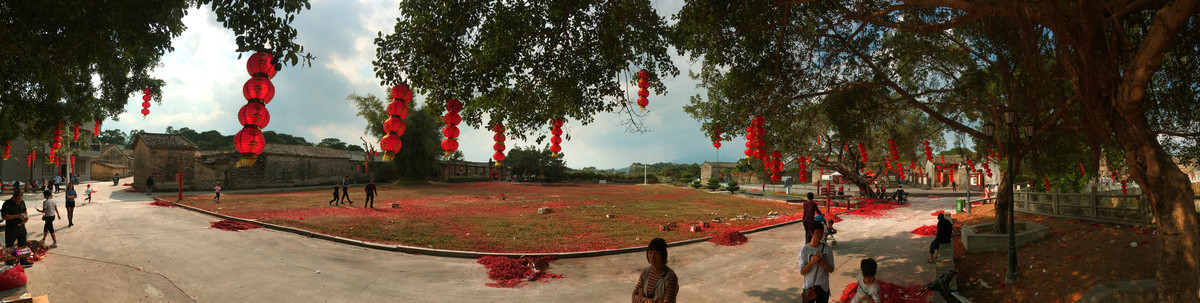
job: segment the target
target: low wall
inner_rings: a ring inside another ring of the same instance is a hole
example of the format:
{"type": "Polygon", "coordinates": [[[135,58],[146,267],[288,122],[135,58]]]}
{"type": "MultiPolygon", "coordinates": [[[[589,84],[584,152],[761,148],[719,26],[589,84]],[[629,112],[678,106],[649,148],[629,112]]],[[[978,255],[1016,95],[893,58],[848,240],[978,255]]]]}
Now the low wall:
{"type": "Polygon", "coordinates": [[[1080,299],[1074,302],[1079,303],[1149,303],[1156,302],[1155,285],[1155,279],[1146,279],[1144,280],[1138,280],[1100,283],[1082,295],[1080,299]]]}
{"type": "MultiPolygon", "coordinates": [[[[993,234],[987,233],[995,223],[987,223],[969,226],[966,226],[961,229],[961,236],[965,250],[969,253],[979,253],[1003,251],[1007,251],[1009,242],[1007,234],[993,234]]],[[[1018,247],[1045,237],[1049,234],[1049,228],[1041,224],[1030,222],[1016,222],[1015,224],[1019,230],[1023,228],[1026,230],[1017,233],[1015,236],[1015,242],[1018,247]]]]}

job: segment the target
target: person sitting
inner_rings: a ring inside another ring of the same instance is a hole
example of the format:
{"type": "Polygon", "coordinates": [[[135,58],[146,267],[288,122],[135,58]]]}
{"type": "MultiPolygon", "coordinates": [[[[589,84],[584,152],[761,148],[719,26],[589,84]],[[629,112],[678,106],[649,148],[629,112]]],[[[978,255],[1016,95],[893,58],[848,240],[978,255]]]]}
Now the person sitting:
{"type": "Polygon", "coordinates": [[[881,302],[880,287],[876,280],[877,264],[874,259],[869,258],[861,261],[859,266],[861,271],[855,293],[849,303],[877,303],[881,302]]]}
{"type": "Polygon", "coordinates": [[[632,296],[632,302],[654,302],[658,303],[665,302],[676,302],[676,298],[679,288],[678,279],[674,271],[666,266],[668,254],[667,253],[667,244],[665,240],[660,238],[656,238],[651,240],[647,248],[646,257],[650,266],[642,271],[632,296]]]}
{"type": "Polygon", "coordinates": [[[938,213],[937,233],[935,238],[930,245],[929,254],[930,252],[930,259],[926,262],[933,263],[937,258],[937,254],[942,243],[951,243],[952,239],[953,223],[946,219],[944,213],[938,213]]]}

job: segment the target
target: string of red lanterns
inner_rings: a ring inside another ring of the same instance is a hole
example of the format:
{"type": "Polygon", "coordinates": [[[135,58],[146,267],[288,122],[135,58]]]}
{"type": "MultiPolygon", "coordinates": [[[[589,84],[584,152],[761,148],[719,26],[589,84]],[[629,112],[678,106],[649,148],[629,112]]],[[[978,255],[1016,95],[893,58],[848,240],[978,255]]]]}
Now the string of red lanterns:
{"type": "Polygon", "coordinates": [[[95,136],[99,136],[100,132],[101,125],[101,121],[97,120],[94,124],[93,135],[95,136]]]}
{"type": "Polygon", "coordinates": [[[643,111],[647,107],[649,102],[648,100],[649,92],[648,88],[650,84],[648,79],[649,77],[649,72],[643,69],[639,71],[636,75],[638,79],[637,85],[639,87],[637,103],[643,111]]]}
{"type": "Polygon", "coordinates": [[[746,128],[747,133],[746,137],[747,141],[746,145],[746,149],[744,153],[747,158],[751,158],[755,157],[754,147],[757,141],[757,137],[754,130],[754,127],[751,125],[746,128]]]}
{"type": "Polygon", "coordinates": [[[932,151],[932,149],[930,145],[930,142],[926,140],[926,141],[923,142],[925,153],[927,161],[932,162],[933,162],[932,151]]]}
{"type": "Polygon", "coordinates": [[[73,125],[72,133],[72,137],[74,141],[78,141],[79,140],[80,128],[80,124],[76,121],[73,125]]]}
{"type": "Polygon", "coordinates": [[[141,114],[143,114],[144,118],[150,113],[149,109],[151,105],[150,101],[152,97],[151,98],[152,91],[148,88],[143,89],[142,106],[141,114]]]}
{"type": "Polygon", "coordinates": [[[271,102],[275,94],[275,89],[271,80],[280,68],[277,59],[267,52],[259,51],[249,57],[246,67],[248,73],[251,77],[243,86],[243,95],[247,102],[238,112],[238,119],[243,128],[234,137],[236,150],[241,154],[241,159],[237,162],[236,167],[243,167],[253,165],[265,147],[265,139],[261,130],[270,123],[270,115],[265,106],[271,102]]]}
{"type": "Polygon", "coordinates": [[[1084,167],[1082,163],[1077,163],[1077,166],[1080,173],[1081,177],[1086,177],[1086,173],[1084,167]]]}
{"type": "Polygon", "coordinates": [[[390,116],[383,124],[383,128],[386,134],[380,141],[380,147],[385,153],[383,157],[383,161],[391,161],[394,157],[402,148],[402,143],[400,136],[406,131],[406,125],[403,120],[406,118],[409,112],[409,105],[412,100],[413,94],[410,88],[405,84],[401,83],[392,87],[389,93],[391,99],[385,111],[390,116]]]}
{"type": "Polygon", "coordinates": [[[722,133],[719,125],[715,125],[715,134],[714,141],[713,145],[715,149],[719,149],[722,146],[721,141],[721,133],[722,133]]]}
{"type": "Polygon", "coordinates": [[[3,160],[7,160],[10,158],[11,146],[11,141],[6,141],[4,151],[2,156],[3,160]]]}
{"type": "Polygon", "coordinates": [[[53,142],[51,146],[53,152],[57,152],[61,148],[62,144],[61,144],[63,132],[63,125],[60,121],[54,131],[54,137],[52,138],[53,142]]]}
{"type": "Polygon", "coordinates": [[[774,151],[772,154],[772,182],[780,182],[781,178],[782,178],[781,174],[782,168],[781,153],[778,151],[774,151]]]}
{"type": "Polygon", "coordinates": [[[802,183],[806,183],[808,180],[808,175],[806,172],[808,158],[802,156],[797,159],[798,164],[798,168],[799,180],[802,183]]]}
{"type": "Polygon", "coordinates": [[[864,144],[860,142],[860,143],[857,144],[858,151],[860,152],[860,156],[863,163],[865,164],[869,161],[868,156],[864,144]]]}
{"type": "Polygon", "coordinates": [[[761,116],[757,115],[753,117],[751,122],[753,131],[755,135],[753,156],[761,161],[766,162],[766,158],[769,156],[765,150],[766,146],[765,137],[765,131],[764,127],[765,123],[765,119],[761,116]]]}
{"type": "Polygon", "coordinates": [[[456,127],[461,121],[461,117],[459,113],[463,107],[463,103],[456,99],[448,99],[445,105],[447,112],[443,118],[445,125],[442,130],[442,134],[446,138],[441,141],[441,146],[444,151],[446,156],[451,156],[458,147],[457,139],[460,134],[460,130],[456,127]]]}
{"type": "Polygon", "coordinates": [[[561,151],[561,145],[562,140],[561,136],[563,132],[561,128],[563,124],[563,119],[555,119],[552,121],[551,138],[551,145],[550,149],[553,157],[557,157],[559,152],[561,151]]]}
{"type": "Polygon", "coordinates": [[[502,123],[498,123],[494,125],[493,130],[495,133],[493,137],[494,141],[496,142],[493,146],[494,151],[493,158],[496,162],[495,165],[498,166],[502,165],[502,162],[505,158],[504,150],[506,148],[504,143],[505,139],[504,131],[504,127],[502,123]]]}
{"type": "Polygon", "coordinates": [[[1046,192],[1050,192],[1051,190],[1051,186],[1049,180],[1048,182],[1048,178],[1043,178],[1045,188],[1046,192]]]}

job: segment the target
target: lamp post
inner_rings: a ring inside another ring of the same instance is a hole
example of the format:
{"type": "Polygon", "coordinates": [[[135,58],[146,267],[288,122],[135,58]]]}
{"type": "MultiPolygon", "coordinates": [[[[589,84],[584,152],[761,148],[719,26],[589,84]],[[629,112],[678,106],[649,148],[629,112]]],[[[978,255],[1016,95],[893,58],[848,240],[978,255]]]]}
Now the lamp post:
{"type": "MultiPolygon", "coordinates": [[[[1010,195],[1008,199],[1008,228],[1009,248],[1006,283],[1012,284],[1016,282],[1019,275],[1017,267],[1017,263],[1015,237],[1015,194],[1013,190],[1015,179],[1015,167],[1014,154],[1016,153],[1015,144],[1020,140],[1018,130],[1025,135],[1027,139],[1032,137],[1033,129],[1033,124],[1025,124],[1018,127],[1014,111],[1005,111],[1002,115],[1004,122],[1009,129],[1008,136],[1007,152],[1009,156],[1007,175],[1012,178],[1008,185],[1010,195]]],[[[995,134],[995,125],[988,123],[984,125],[984,131],[990,141],[995,134]]]]}

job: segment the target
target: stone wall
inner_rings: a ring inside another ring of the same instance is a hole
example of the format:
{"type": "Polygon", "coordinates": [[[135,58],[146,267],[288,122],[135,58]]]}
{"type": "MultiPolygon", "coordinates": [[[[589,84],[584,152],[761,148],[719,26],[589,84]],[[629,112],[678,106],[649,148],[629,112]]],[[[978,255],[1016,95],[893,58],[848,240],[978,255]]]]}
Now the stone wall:
{"type": "Polygon", "coordinates": [[[133,170],[135,179],[132,187],[142,190],[146,189],[145,182],[147,177],[153,176],[158,190],[177,190],[179,185],[175,174],[182,170],[184,190],[192,188],[191,180],[185,176],[193,176],[196,164],[196,151],[180,149],[152,149],[140,144],[134,150],[132,171],[133,170]]]}
{"type": "Polygon", "coordinates": [[[321,185],[331,185],[342,180],[344,176],[349,176],[352,182],[366,182],[366,175],[355,170],[357,163],[345,158],[330,158],[304,157],[289,155],[263,154],[259,156],[255,164],[244,167],[236,167],[237,154],[230,153],[209,156],[204,160],[205,164],[199,164],[193,175],[195,190],[209,190],[219,182],[224,189],[240,189],[274,187],[287,187],[321,185]]]}

